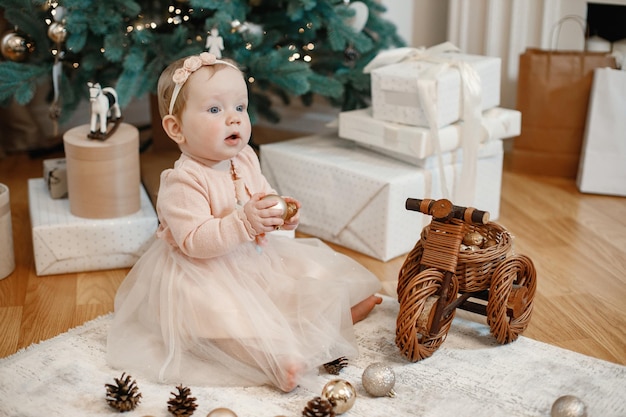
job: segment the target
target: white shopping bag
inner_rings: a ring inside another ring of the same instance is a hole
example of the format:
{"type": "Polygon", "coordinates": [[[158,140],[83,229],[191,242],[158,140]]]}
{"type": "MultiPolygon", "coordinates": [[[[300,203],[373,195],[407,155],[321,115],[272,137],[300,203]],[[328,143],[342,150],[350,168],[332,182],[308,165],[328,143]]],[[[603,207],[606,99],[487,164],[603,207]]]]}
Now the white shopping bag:
{"type": "Polygon", "coordinates": [[[626,72],[609,68],[599,68],[594,70],[594,77],[591,92],[585,132],[577,180],[578,187],[581,192],[613,195],[626,196],[626,72]]]}

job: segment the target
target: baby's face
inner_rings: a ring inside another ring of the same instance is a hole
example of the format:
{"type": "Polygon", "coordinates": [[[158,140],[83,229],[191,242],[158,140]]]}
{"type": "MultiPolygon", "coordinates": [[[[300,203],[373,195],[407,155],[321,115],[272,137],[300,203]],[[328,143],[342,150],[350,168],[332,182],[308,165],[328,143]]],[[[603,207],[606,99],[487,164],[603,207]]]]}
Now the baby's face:
{"type": "Polygon", "coordinates": [[[251,134],[251,125],[247,110],[248,104],[248,93],[246,84],[240,72],[227,66],[222,66],[211,76],[211,72],[205,67],[199,69],[191,75],[187,81],[185,109],[181,115],[182,131],[185,141],[180,145],[182,150],[197,158],[206,160],[208,163],[226,160],[235,156],[247,145],[251,134]]]}

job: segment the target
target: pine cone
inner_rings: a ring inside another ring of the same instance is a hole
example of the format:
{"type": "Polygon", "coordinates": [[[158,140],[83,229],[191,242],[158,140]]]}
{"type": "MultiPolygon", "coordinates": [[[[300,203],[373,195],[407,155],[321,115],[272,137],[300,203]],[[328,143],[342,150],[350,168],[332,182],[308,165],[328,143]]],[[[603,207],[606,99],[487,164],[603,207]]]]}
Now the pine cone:
{"type": "Polygon", "coordinates": [[[323,365],[324,369],[330,374],[335,375],[339,375],[340,371],[345,367],[348,365],[348,359],[345,357],[341,357],[339,358],[323,365]]]}
{"type": "Polygon", "coordinates": [[[181,385],[177,386],[178,393],[171,393],[174,397],[168,401],[168,411],[177,417],[188,417],[192,415],[197,408],[196,399],[195,397],[191,397],[191,391],[188,387],[184,387],[181,385]]]}
{"type": "Polygon", "coordinates": [[[138,392],[138,388],[135,381],[131,379],[132,377],[123,373],[120,378],[115,378],[116,385],[110,384],[105,384],[107,392],[106,400],[109,405],[121,412],[131,411],[139,404],[142,394],[138,392]]]}
{"type": "Polygon", "coordinates": [[[302,417],[335,417],[335,413],[332,405],[329,401],[319,396],[317,396],[308,402],[302,412],[302,417]]]}

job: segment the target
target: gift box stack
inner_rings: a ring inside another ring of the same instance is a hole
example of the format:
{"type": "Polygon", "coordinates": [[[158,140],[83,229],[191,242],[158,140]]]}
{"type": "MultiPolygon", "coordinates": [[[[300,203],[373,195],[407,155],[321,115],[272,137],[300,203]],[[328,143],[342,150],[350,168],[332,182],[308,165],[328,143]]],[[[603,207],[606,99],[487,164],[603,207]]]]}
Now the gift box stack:
{"type": "Polygon", "coordinates": [[[111,137],[103,141],[88,138],[89,126],[83,124],[64,133],[65,158],[60,158],[45,160],[43,166],[43,178],[32,178],[28,180],[28,196],[36,274],[40,276],[131,267],[145,251],[154,238],[158,223],[156,213],[139,177],[139,134],[136,127],[122,123],[111,137]]]}
{"type": "Polygon", "coordinates": [[[405,209],[406,198],[447,198],[457,205],[470,206],[489,211],[493,221],[499,214],[503,151],[502,139],[520,134],[521,112],[500,108],[500,80],[501,62],[499,58],[463,54],[453,45],[446,43],[426,50],[402,48],[381,52],[364,70],[371,73],[372,93],[372,107],[365,109],[340,112],[336,134],[312,136],[261,146],[261,163],[265,175],[280,194],[294,196],[302,202],[299,230],[384,261],[406,254],[413,248],[423,227],[430,221],[430,217],[405,209]]]}

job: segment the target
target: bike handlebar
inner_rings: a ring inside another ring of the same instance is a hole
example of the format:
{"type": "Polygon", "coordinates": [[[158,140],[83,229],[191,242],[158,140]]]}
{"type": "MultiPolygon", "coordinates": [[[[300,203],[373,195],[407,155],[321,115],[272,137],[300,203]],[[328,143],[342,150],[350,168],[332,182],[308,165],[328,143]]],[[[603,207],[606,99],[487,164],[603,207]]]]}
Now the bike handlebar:
{"type": "Polygon", "coordinates": [[[472,224],[485,224],[489,222],[489,212],[470,207],[454,206],[449,200],[445,199],[436,200],[430,199],[421,199],[407,198],[405,205],[407,210],[417,211],[431,216],[435,219],[444,221],[453,218],[459,219],[472,224]]]}

